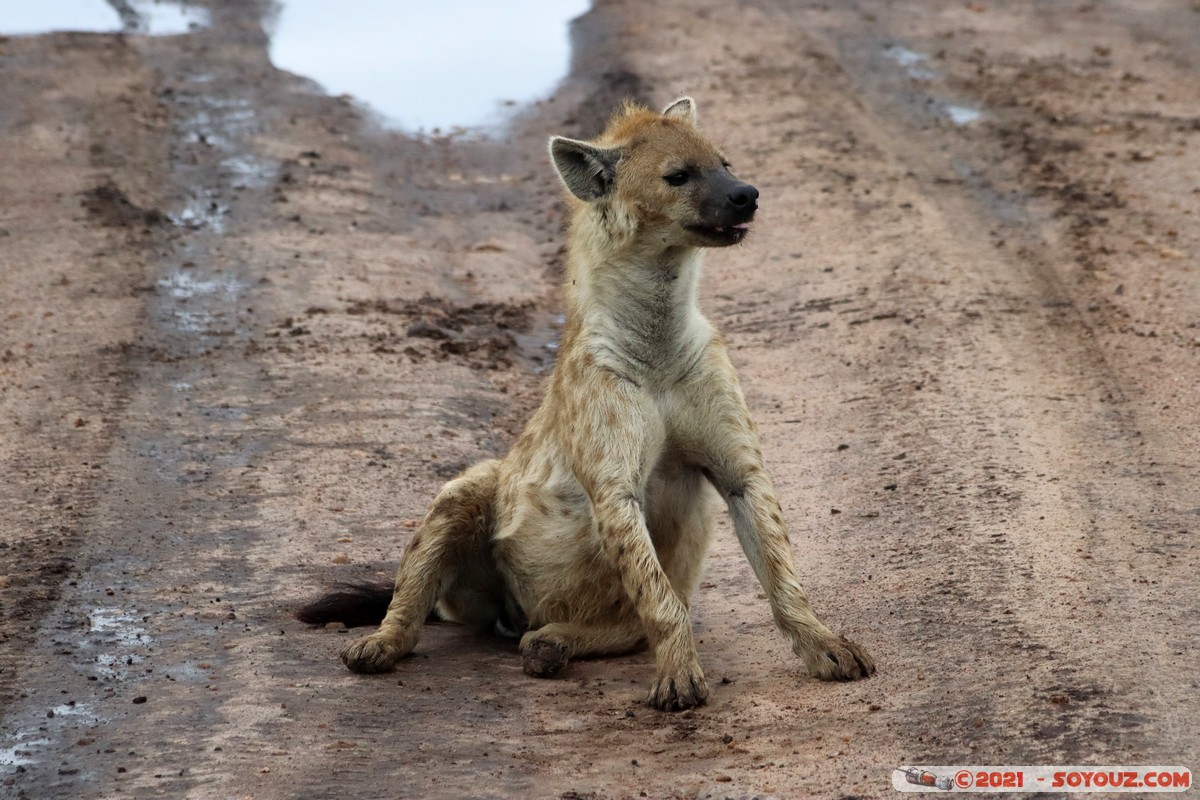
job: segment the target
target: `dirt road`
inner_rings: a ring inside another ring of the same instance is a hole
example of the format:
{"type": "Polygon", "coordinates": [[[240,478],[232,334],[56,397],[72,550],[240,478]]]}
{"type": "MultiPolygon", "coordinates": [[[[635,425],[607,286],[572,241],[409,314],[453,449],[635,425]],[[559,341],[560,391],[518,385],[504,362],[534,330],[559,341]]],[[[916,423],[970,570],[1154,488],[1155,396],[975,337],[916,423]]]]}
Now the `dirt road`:
{"type": "Polygon", "coordinates": [[[551,100],[526,110],[503,141],[412,137],[378,130],[357,107],[270,66],[262,22],[268,3],[209,0],[212,25],[174,37],[60,34],[0,40],[0,604],[0,796],[22,798],[892,797],[891,772],[899,764],[1200,764],[1198,658],[1200,486],[1200,9],[1193,3],[887,3],[602,1],[576,25],[574,69],[551,100]],[[643,706],[650,655],[577,663],[559,680],[527,679],[511,644],[434,626],[394,675],[352,676],[335,658],[352,633],[301,626],[289,611],[331,580],[387,577],[434,489],[468,462],[504,451],[537,401],[557,333],[562,210],[543,148],[546,134],[591,135],[624,94],[660,105],[685,92],[698,100],[702,123],[763,196],[752,240],[708,257],[704,306],[726,335],[760,426],[807,587],[827,622],[873,651],[878,676],[849,686],[812,681],[772,627],[766,604],[727,527],[720,532],[693,615],[713,693],[707,707],[671,716],[643,706]]]}

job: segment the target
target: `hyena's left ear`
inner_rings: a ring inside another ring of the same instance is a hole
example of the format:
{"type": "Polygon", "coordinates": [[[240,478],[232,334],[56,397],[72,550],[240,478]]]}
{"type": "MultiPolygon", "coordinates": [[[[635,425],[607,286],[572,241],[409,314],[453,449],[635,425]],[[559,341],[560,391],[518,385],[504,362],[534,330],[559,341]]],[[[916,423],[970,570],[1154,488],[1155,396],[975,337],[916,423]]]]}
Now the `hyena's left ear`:
{"type": "Polygon", "coordinates": [[[696,105],[694,100],[687,95],[676,100],[664,109],[663,115],[670,118],[676,118],[687,122],[692,125],[697,125],[697,120],[696,105]]]}
{"type": "Polygon", "coordinates": [[[598,147],[589,143],[558,136],[550,138],[549,148],[554,165],[559,176],[570,192],[580,200],[592,201],[608,195],[616,179],[616,166],[620,156],[620,150],[598,147]]]}

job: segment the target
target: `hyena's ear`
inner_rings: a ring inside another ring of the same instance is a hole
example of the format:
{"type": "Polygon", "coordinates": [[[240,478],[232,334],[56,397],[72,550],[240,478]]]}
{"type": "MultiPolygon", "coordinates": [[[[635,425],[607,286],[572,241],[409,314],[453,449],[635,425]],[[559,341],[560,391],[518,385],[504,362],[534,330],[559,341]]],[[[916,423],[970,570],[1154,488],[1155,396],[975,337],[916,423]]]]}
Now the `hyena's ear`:
{"type": "Polygon", "coordinates": [[[670,118],[676,118],[687,122],[693,126],[697,124],[697,115],[695,102],[691,97],[685,96],[676,100],[664,109],[663,115],[670,118]]]}
{"type": "Polygon", "coordinates": [[[616,177],[616,166],[621,153],[617,150],[597,147],[588,143],[563,137],[555,136],[550,139],[550,153],[559,177],[574,196],[585,201],[591,201],[606,196],[611,190],[616,177]]]}

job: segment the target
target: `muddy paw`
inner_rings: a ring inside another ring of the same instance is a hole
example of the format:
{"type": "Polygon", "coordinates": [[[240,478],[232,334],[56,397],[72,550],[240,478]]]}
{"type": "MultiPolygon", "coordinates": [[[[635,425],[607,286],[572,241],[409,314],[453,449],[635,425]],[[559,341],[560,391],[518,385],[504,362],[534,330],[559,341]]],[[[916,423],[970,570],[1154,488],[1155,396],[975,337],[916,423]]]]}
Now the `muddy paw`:
{"type": "Polygon", "coordinates": [[[812,652],[805,655],[806,664],[811,674],[823,680],[834,680],[847,681],[864,679],[874,674],[876,668],[872,657],[859,645],[843,637],[827,642],[812,652]]]}
{"type": "Polygon", "coordinates": [[[562,670],[568,662],[568,655],[567,648],[564,644],[548,639],[534,638],[525,643],[522,647],[523,668],[525,673],[533,677],[546,678],[552,677],[562,670]]]}
{"type": "Polygon", "coordinates": [[[385,672],[391,670],[407,651],[403,647],[394,637],[388,637],[377,633],[359,639],[347,646],[341,653],[342,660],[349,669],[357,673],[367,674],[385,672]]]}
{"type": "Polygon", "coordinates": [[[675,675],[658,677],[651,686],[647,702],[655,708],[664,711],[679,711],[699,706],[705,703],[710,692],[702,673],[697,668],[694,672],[675,675]]]}

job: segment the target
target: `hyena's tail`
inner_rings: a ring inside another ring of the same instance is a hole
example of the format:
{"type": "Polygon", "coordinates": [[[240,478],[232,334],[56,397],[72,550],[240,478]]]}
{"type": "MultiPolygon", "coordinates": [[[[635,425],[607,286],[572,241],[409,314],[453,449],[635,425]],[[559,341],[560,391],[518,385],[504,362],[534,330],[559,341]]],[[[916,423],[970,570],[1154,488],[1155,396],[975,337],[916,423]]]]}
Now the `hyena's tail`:
{"type": "Polygon", "coordinates": [[[389,583],[360,581],[337,584],[327,593],[296,610],[295,615],[299,621],[311,624],[341,623],[349,628],[378,625],[384,618],[393,595],[393,586],[389,583]]]}

